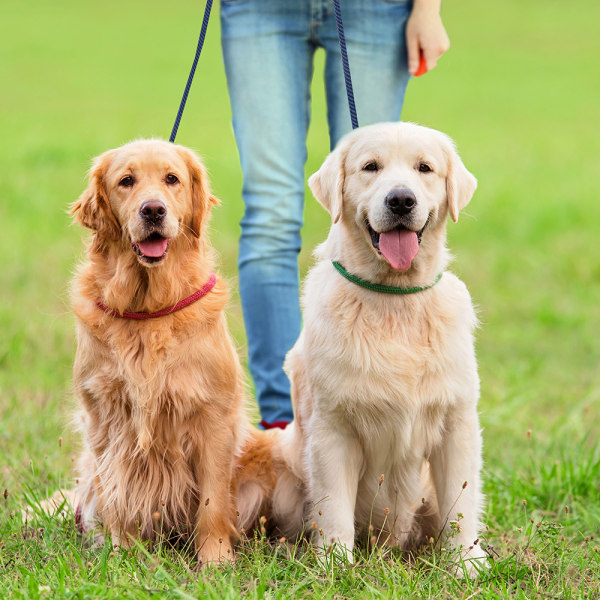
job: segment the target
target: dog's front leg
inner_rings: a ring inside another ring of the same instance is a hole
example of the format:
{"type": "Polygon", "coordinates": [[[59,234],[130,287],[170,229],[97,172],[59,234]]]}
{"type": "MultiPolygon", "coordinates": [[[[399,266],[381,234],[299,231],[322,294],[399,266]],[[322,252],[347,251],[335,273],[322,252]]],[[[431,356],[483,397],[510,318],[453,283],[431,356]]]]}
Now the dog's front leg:
{"type": "Polygon", "coordinates": [[[316,529],[313,535],[313,543],[323,552],[329,544],[334,544],[334,551],[349,563],[353,562],[353,548],[355,535],[354,518],[357,490],[363,459],[362,452],[356,438],[348,431],[341,431],[338,424],[328,424],[324,423],[312,429],[311,438],[307,447],[307,470],[309,481],[309,494],[315,511],[311,526],[316,529]]]}
{"type": "Polygon", "coordinates": [[[234,505],[231,493],[232,459],[234,452],[233,436],[231,431],[214,423],[212,428],[207,430],[212,432],[204,436],[196,465],[196,475],[200,492],[200,499],[195,536],[195,543],[199,566],[202,567],[211,564],[234,560],[231,539],[235,535],[234,518],[234,505]]]}
{"type": "Polygon", "coordinates": [[[481,450],[481,437],[475,405],[456,409],[447,422],[443,441],[433,452],[430,459],[442,526],[442,536],[455,547],[460,548],[468,574],[477,573],[473,561],[480,562],[486,555],[477,542],[482,498],[480,488],[481,450]]]}

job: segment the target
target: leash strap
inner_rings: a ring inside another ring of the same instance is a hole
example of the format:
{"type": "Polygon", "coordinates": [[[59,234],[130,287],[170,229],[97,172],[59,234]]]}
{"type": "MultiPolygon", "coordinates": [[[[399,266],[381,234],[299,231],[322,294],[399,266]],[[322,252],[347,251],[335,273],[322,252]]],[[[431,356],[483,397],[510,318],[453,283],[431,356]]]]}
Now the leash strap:
{"type": "Polygon", "coordinates": [[[348,100],[349,110],[353,129],[358,128],[358,122],[352,83],[347,52],[342,18],[340,4],[340,0],[334,0],[334,5],[337,29],[340,47],[342,63],[348,100]]]}
{"type": "MultiPolygon", "coordinates": [[[[337,29],[340,46],[341,56],[351,121],[353,130],[358,127],[358,122],[348,57],[347,52],[340,4],[340,0],[334,0],[334,5],[337,29]]],[[[169,140],[170,142],[174,143],[195,73],[199,58],[203,47],[211,11],[212,5],[212,0],[207,0],[202,24],[195,55],[193,62],[175,120],[169,140]]]]}
{"type": "Polygon", "coordinates": [[[344,277],[351,282],[370,291],[393,294],[400,294],[405,295],[420,292],[431,288],[441,280],[443,273],[438,274],[436,278],[432,284],[428,286],[418,287],[398,287],[372,283],[350,273],[337,261],[332,261],[334,268],[344,277]]]}
{"type": "Polygon", "coordinates": [[[188,78],[172,131],[169,140],[170,142],[174,143],[190,89],[192,83],[199,58],[202,50],[210,16],[212,5],[212,0],[207,0],[199,38],[195,56],[188,78]]]}

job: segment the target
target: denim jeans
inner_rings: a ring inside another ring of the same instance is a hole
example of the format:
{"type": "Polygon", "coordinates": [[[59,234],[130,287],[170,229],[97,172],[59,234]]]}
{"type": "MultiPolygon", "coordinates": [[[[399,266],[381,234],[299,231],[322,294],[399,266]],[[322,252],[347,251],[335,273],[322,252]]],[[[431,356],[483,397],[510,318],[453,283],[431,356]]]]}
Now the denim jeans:
{"type": "MultiPolygon", "coordinates": [[[[238,259],[240,291],[248,344],[249,362],[264,426],[291,421],[290,384],[282,369],[284,357],[299,336],[301,325],[299,298],[298,254],[300,250],[304,197],[304,167],[307,157],[306,138],[310,117],[310,84],[313,72],[313,54],[321,46],[326,53],[324,78],[331,149],[351,127],[332,0],[221,0],[222,46],[233,117],[233,123],[244,179],[242,192],[245,205],[238,259]]],[[[341,0],[341,6],[359,124],[399,119],[408,80],[405,27],[412,5],[410,0],[341,0]]]]}

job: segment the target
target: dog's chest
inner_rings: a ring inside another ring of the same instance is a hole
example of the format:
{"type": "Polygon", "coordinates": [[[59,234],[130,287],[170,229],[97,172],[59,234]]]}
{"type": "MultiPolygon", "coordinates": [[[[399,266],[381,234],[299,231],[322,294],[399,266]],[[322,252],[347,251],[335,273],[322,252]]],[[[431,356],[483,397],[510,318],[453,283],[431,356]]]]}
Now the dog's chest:
{"type": "Polygon", "coordinates": [[[475,385],[471,374],[475,371],[472,331],[475,321],[469,299],[450,294],[450,301],[440,301],[440,295],[431,294],[404,298],[370,297],[360,294],[353,297],[336,297],[306,316],[307,353],[317,401],[353,413],[372,414],[374,418],[384,421],[396,417],[414,427],[422,414],[428,424],[438,415],[441,422],[445,412],[457,399],[465,385],[475,385]]]}
{"type": "Polygon", "coordinates": [[[101,337],[92,333],[85,325],[78,329],[78,353],[75,369],[76,378],[88,393],[89,400],[103,402],[108,399],[131,408],[144,407],[155,413],[166,411],[184,414],[188,409],[193,409],[199,398],[200,390],[210,390],[210,369],[197,366],[198,358],[187,338],[179,337],[168,331],[162,331],[148,327],[132,328],[126,331],[119,321],[115,326],[122,328],[116,331],[106,330],[101,337]]]}

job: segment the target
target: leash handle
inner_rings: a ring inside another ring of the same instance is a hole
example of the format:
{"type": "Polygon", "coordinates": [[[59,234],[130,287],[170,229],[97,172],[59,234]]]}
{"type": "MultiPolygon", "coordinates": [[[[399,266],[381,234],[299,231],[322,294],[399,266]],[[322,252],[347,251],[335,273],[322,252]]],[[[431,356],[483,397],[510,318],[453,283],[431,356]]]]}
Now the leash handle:
{"type": "Polygon", "coordinates": [[[190,89],[198,62],[204,43],[212,6],[212,0],[207,0],[201,29],[198,42],[195,56],[188,78],[173,127],[169,140],[170,142],[174,143],[190,89]]]}
{"type": "Polygon", "coordinates": [[[347,52],[343,24],[340,5],[340,0],[334,0],[334,5],[337,29],[340,47],[342,63],[344,75],[350,115],[353,130],[354,129],[358,128],[358,122],[352,83],[347,52]]]}

